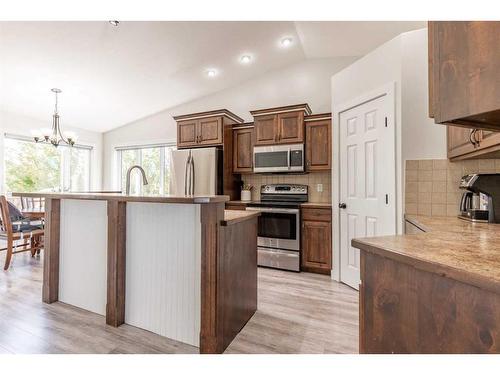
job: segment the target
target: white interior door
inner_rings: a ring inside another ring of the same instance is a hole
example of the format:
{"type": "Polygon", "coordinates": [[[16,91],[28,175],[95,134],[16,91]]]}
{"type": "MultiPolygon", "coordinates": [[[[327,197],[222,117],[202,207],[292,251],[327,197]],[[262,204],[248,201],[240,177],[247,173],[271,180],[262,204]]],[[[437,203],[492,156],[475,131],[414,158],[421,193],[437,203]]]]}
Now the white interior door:
{"type": "Polygon", "coordinates": [[[360,259],[359,250],[350,245],[353,238],[395,234],[396,228],[395,128],[392,119],[393,104],[387,95],[382,95],[340,113],[339,125],[340,129],[340,161],[340,204],[345,204],[345,208],[340,210],[340,280],[353,288],[359,289],[360,273],[360,259]]]}

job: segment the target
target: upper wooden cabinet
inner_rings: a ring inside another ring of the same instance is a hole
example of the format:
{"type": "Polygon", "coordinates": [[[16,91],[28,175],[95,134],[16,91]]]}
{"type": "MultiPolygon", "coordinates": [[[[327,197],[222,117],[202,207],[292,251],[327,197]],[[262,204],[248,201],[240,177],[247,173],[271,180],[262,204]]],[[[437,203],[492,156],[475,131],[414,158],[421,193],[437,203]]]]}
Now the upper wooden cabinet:
{"type": "Polygon", "coordinates": [[[496,132],[472,128],[468,128],[453,126],[448,126],[447,131],[447,148],[448,158],[452,160],[458,160],[478,158],[498,158],[500,155],[500,132],[496,132]]]}
{"type": "Polygon", "coordinates": [[[262,116],[258,116],[254,118],[255,134],[255,143],[258,145],[262,145],[273,144],[277,143],[278,135],[277,119],[277,115],[266,115],[262,116]]]}
{"type": "Polygon", "coordinates": [[[434,118],[436,123],[449,124],[460,126],[483,129],[500,130],[500,22],[476,21],[459,22],[453,21],[439,22],[429,22],[429,81],[430,115],[434,118]]]}
{"type": "Polygon", "coordinates": [[[270,145],[277,144],[300,143],[304,142],[304,116],[312,114],[308,104],[301,104],[289,106],[250,111],[254,117],[255,135],[255,145],[270,145]]]}
{"type": "Polygon", "coordinates": [[[233,128],[233,173],[253,173],[253,160],[254,128],[253,123],[245,123],[233,128]]]}
{"type": "Polygon", "coordinates": [[[305,117],[305,147],[306,171],[327,170],[331,170],[331,147],[332,143],[331,134],[331,113],[325,113],[323,114],[317,114],[305,117]]]}
{"type": "Polygon", "coordinates": [[[223,121],[222,117],[212,117],[198,120],[198,131],[197,129],[198,136],[198,143],[201,145],[213,145],[222,144],[223,140],[223,121]]]}
{"type": "Polygon", "coordinates": [[[184,121],[179,121],[177,124],[177,136],[178,142],[177,140],[178,147],[182,146],[186,147],[195,146],[197,145],[197,136],[198,120],[186,120],[184,121]]]}
{"type": "Polygon", "coordinates": [[[210,146],[222,146],[224,141],[224,128],[228,126],[232,127],[232,124],[243,123],[243,119],[225,109],[220,110],[177,116],[173,116],[177,123],[177,148],[205,147],[210,146]]]}

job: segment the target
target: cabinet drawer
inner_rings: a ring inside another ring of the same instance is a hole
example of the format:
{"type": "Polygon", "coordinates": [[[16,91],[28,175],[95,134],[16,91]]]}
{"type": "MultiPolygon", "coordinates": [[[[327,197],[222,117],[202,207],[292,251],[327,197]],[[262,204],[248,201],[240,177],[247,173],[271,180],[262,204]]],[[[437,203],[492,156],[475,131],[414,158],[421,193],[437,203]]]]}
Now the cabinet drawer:
{"type": "Polygon", "coordinates": [[[302,208],[302,219],[305,220],[320,221],[324,221],[331,222],[332,218],[332,214],[331,209],[327,208],[302,208]]]}

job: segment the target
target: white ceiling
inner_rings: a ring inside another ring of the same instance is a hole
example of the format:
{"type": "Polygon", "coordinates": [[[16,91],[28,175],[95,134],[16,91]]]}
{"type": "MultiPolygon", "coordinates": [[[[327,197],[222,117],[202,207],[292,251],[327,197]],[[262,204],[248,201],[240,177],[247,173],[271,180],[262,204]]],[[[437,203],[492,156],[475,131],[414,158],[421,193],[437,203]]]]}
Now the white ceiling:
{"type": "Polygon", "coordinates": [[[49,88],[57,87],[63,90],[59,100],[62,123],[94,131],[106,131],[146,116],[227,88],[272,70],[310,58],[330,58],[340,56],[360,56],[402,32],[425,27],[425,22],[123,22],[116,28],[106,22],[0,22],[0,110],[16,112],[49,122],[53,108],[53,97],[49,88]],[[238,60],[243,53],[252,55],[253,63],[243,66],[238,60]],[[281,48],[279,41],[285,37],[293,37],[293,44],[287,49],[281,48]],[[206,69],[217,69],[217,77],[211,78],[206,77],[206,69]]]}

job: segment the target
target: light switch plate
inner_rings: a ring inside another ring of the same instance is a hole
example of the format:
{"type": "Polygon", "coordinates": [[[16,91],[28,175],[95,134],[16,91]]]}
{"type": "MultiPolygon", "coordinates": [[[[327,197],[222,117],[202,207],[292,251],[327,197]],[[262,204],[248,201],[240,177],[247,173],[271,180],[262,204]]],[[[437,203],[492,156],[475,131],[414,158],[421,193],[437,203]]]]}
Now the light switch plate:
{"type": "Polygon", "coordinates": [[[323,184],[317,184],[317,192],[323,192],[323,184]]]}

